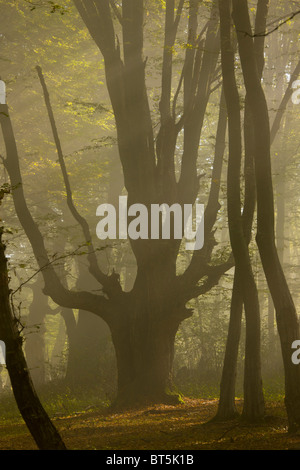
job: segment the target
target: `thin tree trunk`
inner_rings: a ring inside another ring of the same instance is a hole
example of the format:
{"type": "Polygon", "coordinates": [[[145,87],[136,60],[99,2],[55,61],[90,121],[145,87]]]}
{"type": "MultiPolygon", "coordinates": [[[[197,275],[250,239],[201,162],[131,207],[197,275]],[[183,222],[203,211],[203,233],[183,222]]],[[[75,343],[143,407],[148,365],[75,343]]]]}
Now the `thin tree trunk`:
{"type": "MultiPolygon", "coordinates": [[[[239,341],[240,341],[242,313],[243,309],[243,297],[239,279],[240,273],[235,269],[230,312],[230,317],[224,362],[220,387],[220,397],[218,409],[215,420],[223,420],[232,419],[238,414],[235,405],[235,388],[239,341]]],[[[247,246],[250,243],[252,226],[255,207],[256,195],[254,170],[253,149],[252,117],[249,108],[249,104],[246,96],[244,119],[245,153],[244,173],[245,181],[245,191],[244,204],[242,218],[243,231],[247,246]]]]}
{"type": "Polygon", "coordinates": [[[9,298],[9,293],[7,263],[5,256],[5,248],[2,242],[2,229],[0,229],[0,332],[0,336],[4,341],[6,345],[6,359],[7,367],[16,401],[21,414],[28,428],[40,450],[67,450],[58,432],[52,423],[44,409],[34,389],[23,352],[22,347],[22,339],[19,333],[16,320],[12,314],[9,298]]]}
{"type": "Polygon", "coordinates": [[[26,330],[25,353],[27,362],[33,382],[35,386],[41,385],[45,383],[45,317],[49,310],[48,299],[42,291],[41,275],[39,275],[37,280],[31,287],[33,295],[33,299],[29,309],[29,313],[26,320],[26,330]]]}
{"type": "Polygon", "coordinates": [[[65,376],[62,373],[63,366],[62,365],[62,359],[64,347],[66,339],[66,329],[64,319],[61,317],[59,321],[59,325],[54,346],[52,351],[50,365],[51,363],[50,374],[50,380],[57,379],[55,378],[61,379],[65,376]]]}
{"type": "Polygon", "coordinates": [[[243,307],[243,297],[237,271],[235,271],[231,301],[230,316],[226,346],[224,361],[220,386],[220,396],[217,413],[213,421],[234,419],[239,414],[236,407],[235,400],[235,388],[236,382],[237,362],[241,329],[241,323],[243,307]]]}
{"type": "Polygon", "coordinates": [[[272,355],[274,348],[274,339],[275,335],[274,326],[275,315],[274,306],[271,294],[269,292],[268,294],[268,334],[269,348],[269,352],[270,356],[272,355]]]}

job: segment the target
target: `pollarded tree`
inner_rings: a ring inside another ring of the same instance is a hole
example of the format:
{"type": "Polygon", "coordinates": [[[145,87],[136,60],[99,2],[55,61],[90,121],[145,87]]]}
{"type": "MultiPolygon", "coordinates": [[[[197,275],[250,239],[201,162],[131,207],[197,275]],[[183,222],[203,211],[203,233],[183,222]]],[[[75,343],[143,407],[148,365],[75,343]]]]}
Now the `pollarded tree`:
{"type": "MultiPolygon", "coordinates": [[[[150,204],[195,204],[199,190],[199,179],[197,171],[198,150],[206,109],[218,75],[219,39],[218,10],[216,2],[211,2],[210,19],[204,24],[199,24],[201,0],[179,1],[176,9],[175,0],[168,0],[162,3],[165,13],[164,39],[159,110],[159,130],[155,135],[147,92],[146,79],[147,61],[143,56],[145,2],[141,0],[123,0],[120,5],[108,0],[74,0],[75,5],[104,58],[106,80],[116,123],[119,153],[123,169],[125,185],[128,195],[128,204],[142,203],[150,210],[150,204]],[[180,24],[184,21],[183,31],[186,35],[186,46],[181,75],[173,95],[173,51],[180,24]],[[180,177],[176,177],[175,156],[181,130],[183,137],[180,177]],[[123,52],[115,32],[114,15],[120,24],[122,34],[123,52]],[[178,112],[178,100],[182,101],[182,113],[178,112]]],[[[226,129],[226,114],[221,106],[210,191],[205,213],[205,234],[203,248],[195,251],[185,272],[179,276],[176,271],[176,262],[182,241],[177,239],[131,239],[130,243],[137,263],[137,275],[131,292],[123,292],[118,274],[107,275],[99,268],[89,226],[75,208],[54,119],[51,123],[66,186],[69,208],[83,230],[89,251],[90,272],[102,286],[104,295],[70,291],[63,286],[46,252],[43,239],[27,207],[22,188],[17,149],[14,139],[7,106],[2,104],[1,123],[5,140],[7,156],[5,163],[14,187],[13,197],[17,213],[31,243],[38,263],[44,275],[45,293],[62,306],[90,311],[103,318],[109,326],[116,353],[118,372],[118,400],[122,405],[140,401],[161,401],[169,398],[166,392],[170,382],[175,336],[181,322],[193,313],[186,305],[188,301],[209,290],[232,265],[232,258],[218,265],[210,265],[215,244],[214,226],[219,208],[218,198],[226,129]]]]}

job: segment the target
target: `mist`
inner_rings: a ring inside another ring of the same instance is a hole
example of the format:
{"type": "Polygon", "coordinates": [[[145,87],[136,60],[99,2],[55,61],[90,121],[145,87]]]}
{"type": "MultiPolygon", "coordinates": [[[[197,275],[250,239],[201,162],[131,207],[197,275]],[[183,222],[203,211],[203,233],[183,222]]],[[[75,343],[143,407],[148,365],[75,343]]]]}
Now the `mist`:
{"type": "MultiPolygon", "coordinates": [[[[124,0],[0,1],[0,135],[1,195],[0,390],[0,449],[70,449],[125,450],[237,450],[298,448],[300,422],[299,291],[299,177],[298,173],[300,120],[299,2],[230,0],[124,0]],[[20,438],[15,430],[6,435],[13,423],[23,424],[20,438]]],[[[139,459],[121,463],[139,464],[139,459]]]]}

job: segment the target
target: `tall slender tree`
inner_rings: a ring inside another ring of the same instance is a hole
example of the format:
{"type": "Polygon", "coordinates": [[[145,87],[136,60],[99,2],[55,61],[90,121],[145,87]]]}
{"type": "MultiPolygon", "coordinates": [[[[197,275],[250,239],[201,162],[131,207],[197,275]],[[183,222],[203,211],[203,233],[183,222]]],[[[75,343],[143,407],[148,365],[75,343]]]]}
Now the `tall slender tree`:
{"type": "Polygon", "coordinates": [[[257,232],[256,239],[266,277],[275,307],[278,330],[280,338],[285,374],[285,401],[289,423],[289,429],[292,431],[299,428],[300,422],[300,369],[291,362],[291,348],[293,341],[299,338],[299,329],[295,306],[279,259],[275,242],[274,223],[274,211],[273,190],[271,169],[270,148],[271,143],[269,119],[267,104],[256,64],[254,45],[247,0],[233,0],[233,17],[237,32],[239,52],[246,90],[253,115],[255,170],[257,193],[257,232]]]}
{"type": "MultiPolygon", "coordinates": [[[[243,297],[239,277],[239,272],[236,268],[235,272],[231,304],[230,318],[225,356],[220,388],[220,399],[216,419],[230,419],[238,414],[235,405],[235,386],[238,351],[241,329],[241,324],[243,304],[243,297]]],[[[254,142],[253,127],[251,110],[249,103],[248,95],[246,93],[244,112],[244,145],[245,149],[244,168],[245,192],[243,204],[242,221],[244,237],[247,245],[249,245],[251,238],[252,227],[256,201],[256,194],[254,168],[254,142]]],[[[258,3],[258,7],[256,12],[255,27],[255,32],[260,34],[265,31],[268,8],[268,1],[264,0],[258,3]]],[[[263,57],[264,49],[264,35],[256,36],[255,45],[256,60],[260,76],[262,76],[264,61],[263,57]]],[[[260,350],[259,327],[257,330],[257,339],[253,342],[249,339],[247,344],[253,345],[257,344],[256,348],[260,350]]],[[[228,8],[231,8],[231,2],[225,6],[219,2],[220,8],[224,8],[223,15],[227,16],[228,23],[228,8]]],[[[248,380],[251,382],[251,379],[248,375],[248,370],[246,367],[245,372],[246,389],[248,380]]],[[[260,322],[259,315],[257,315],[257,322],[260,322]]],[[[231,43],[236,43],[232,37],[231,43]]],[[[257,367],[260,368],[260,359],[257,367]]],[[[248,354],[252,355],[252,353],[248,351],[248,354]]],[[[241,124],[239,128],[241,132],[241,124]]]]}
{"type": "MultiPolygon", "coordinates": [[[[219,2],[220,11],[222,71],[228,116],[229,144],[229,155],[227,185],[228,207],[228,220],[231,244],[235,261],[236,281],[235,287],[241,290],[242,297],[245,309],[246,321],[245,372],[244,385],[244,405],[243,416],[248,420],[254,420],[261,419],[264,415],[264,403],[262,387],[260,351],[260,320],[258,294],[252,269],[248,246],[249,242],[246,238],[243,223],[248,224],[247,218],[242,219],[241,210],[241,196],[240,179],[242,151],[240,107],[240,101],[234,71],[234,50],[232,46],[231,29],[230,0],[223,0],[219,2]]],[[[252,210],[250,216],[250,229],[252,224],[252,210]]]]}

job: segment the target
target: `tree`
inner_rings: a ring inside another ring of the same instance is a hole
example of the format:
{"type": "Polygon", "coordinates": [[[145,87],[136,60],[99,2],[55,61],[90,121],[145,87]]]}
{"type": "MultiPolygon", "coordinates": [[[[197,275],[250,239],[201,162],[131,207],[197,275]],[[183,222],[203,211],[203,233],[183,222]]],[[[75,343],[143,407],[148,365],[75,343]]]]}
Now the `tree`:
{"type": "MultiPolygon", "coordinates": [[[[242,305],[242,295],[241,288],[236,279],[234,283],[227,343],[221,386],[220,399],[218,411],[216,418],[221,419],[233,418],[236,414],[235,401],[235,380],[238,349],[241,325],[242,305]]],[[[255,137],[253,130],[255,118],[252,117],[249,94],[246,89],[244,126],[245,158],[245,192],[243,218],[244,232],[248,245],[251,238],[251,229],[255,198],[255,182],[254,169],[251,163],[255,153],[255,137]],[[248,213],[248,222],[245,221],[245,217],[248,213]],[[252,215],[249,219],[249,208],[252,215]],[[250,168],[249,165],[249,155],[250,157],[250,168]]],[[[266,78],[271,74],[277,77],[272,79],[271,84],[276,83],[278,105],[271,129],[271,136],[270,143],[273,143],[280,128],[280,124],[292,93],[292,84],[299,72],[299,61],[294,70],[290,64],[291,57],[282,57],[281,61],[285,61],[278,70],[273,67],[269,55],[266,59],[267,64],[271,64],[263,78],[264,85],[269,84],[266,78]],[[280,81],[280,72],[283,68],[292,70],[286,88],[283,82],[283,98],[279,96],[277,80],[280,81]]],[[[266,35],[266,23],[269,5],[267,0],[259,0],[257,4],[254,31],[253,35],[247,32],[253,38],[253,48],[257,71],[260,81],[265,63],[264,42],[266,35]]],[[[278,250],[282,252],[283,237],[281,233],[282,229],[282,217],[279,210],[277,217],[278,250]]],[[[221,2],[220,5],[228,22],[230,22],[229,13],[229,3],[221,2]]],[[[231,139],[236,139],[239,134],[238,128],[236,135],[232,134],[231,139]]],[[[274,337],[271,347],[274,353],[274,337]]],[[[270,86],[267,89],[270,96],[270,86]]],[[[230,51],[226,50],[227,56],[230,51]]],[[[231,101],[228,106],[232,107],[231,101]]],[[[238,115],[238,109],[235,114],[238,115]]],[[[237,277],[237,271],[234,276],[237,277]]]]}
{"type": "MultiPolygon", "coordinates": [[[[118,140],[118,146],[129,204],[142,203],[149,209],[151,204],[195,203],[199,189],[199,179],[197,173],[198,148],[206,110],[213,88],[219,51],[218,10],[213,1],[209,20],[200,33],[198,25],[200,1],[192,0],[188,3],[188,32],[187,45],[179,83],[172,99],[172,89],[173,49],[183,11],[184,2],[180,0],[176,10],[174,1],[168,0],[165,7],[165,21],[161,95],[159,107],[160,123],[158,133],[154,133],[145,80],[145,70],[147,63],[143,57],[144,2],[137,0],[123,0],[121,10],[109,0],[93,1],[75,1],[75,5],[104,58],[107,85],[115,117],[118,140]],[[175,157],[181,129],[183,132],[183,145],[180,178],[176,179],[175,157]],[[123,58],[113,22],[113,11],[120,23],[123,39],[123,58]],[[182,94],[183,112],[180,116],[177,105],[182,94]]],[[[180,247],[180,240],[129,240],[138,266],[134,286],[130,292],[124,292],[121,287],[119,277],[115,272],[107,276],[99,267],[88,227],[84,221],[74,214],[83,229],[89,252],[90,271],[101,285],[105,296],[84,292],[72,292],[62,285],[47,255],[42,237],[26,206],[22,186],[18,185],[13,194],[17,214],[31,243],[38,263],[44,275],[45,291],[57,303],[65,307],[77,308],[95,313],[105,320],[110,329],[116,353],[118,372],[118,402],[124,404],[145,400],[158,401],[169,399],[166,391],[169,385],[174,351],[174,339],[180,323],[193,313],[185,306],[188,300],[208,291],[232,265],[232,257],[218,265],[210,264],[215,243],[214,226],[219,208],[218,197],[220,181],[213,179],[205,216],[205,243],[202,249],[194,252],[190,264],[183,274],[176,275],[176,262],[180,247]]],[[[16,186],[21,180],[16,147],[11,129],[5,128],[7,155],[6,164],[12,183],[16,186]]],[[[219,157],[219,165],[222,160],[222,153],[219,157]]]]}
{"type": "MultiPolygon", "coordinates": [[[[7,266],[7,261],[5,255],[5,246],[2,240],[4,228],[0,227],[0,274],[1,278],[0,287],[0,336],[5,343],[6,347],[7,366],[14,394],[18,407],[23,418],[36,443],[41,450],[67,450],[58,432],[45,411],[36,393],[31,380],[22,348],[22,338],[18,329],[18,322],[12,311],[10,301],[10,293],[7,266]]],[[[6,191],[1,188],[0,195],[0,203],[6,191]]]]}
{"type": "Polygon", "coordinates": [[[300,392],[300,370],[292,363],[290,352],[293,341],[299,337],[299,327],[295,308],[278,255],[275,243],[274,224],[274,208],[270,153],[270,129],[267,105],[265,96],[255,61],[255,55],[247,0],[233,0],[233,17],[237,32],[239,51],[244,80],[253,118],[254,140],[255,172],[257,192],[257,232],[256,239],[265,273],[276,311],[277,325],[280,338],[285,372],[285,401],[289,423],[289,427],[291,431],[299,428],[300,418],[299,396],[300,392]]]}
{"type": "MultiPolygon", "coordinates": [[[[234,65],[234,50],[232,46],[231,33],[230,0],[219,2],[220,10],[222,71],[228,116],[229,146],[228,176],[227,180],[228,208],[228,220],[231,244],[235,261],[235,273],[234,287],[235,291],[233,295],[232,308],[237,308],[237,313],[241,312],[241,305],[240,300],[235,298],[241,296],[244,304],[246,320],[246,338],[244,392],[244,405],[243,416],[249,420],[256,420],[264,417],[264,403],[262,387],[260,351],[260,316],[258,295],[251,264],[248,248],[249,243],[253,216],[253,195],[249,194],[252,202],[249,213],[248,201],[249,195],[246,190],[244,213],[242,219],[241,210],[241,196],[240,179],[242,152],[240,106],[239,96],[235,78],[234,65]]],[[[245,143],[248,159],[252,159],[251,142],[252,137],[248,132],[249,127],[245,127],[246,134],[245,143]]],[[[252,175],[247,172],[245,176],[247,182],[252,175]]],[[[246,100],[246,111],[248,105],[246,100]]],[[[248,114],[245,119],[249,119],[248,114]]]]}
{"type": "MultiPolygon", "coordinates": [[[[243,416],[248,419],[254,420],[264,417],[263,397],[261,381],[260,350],[260,318],[258,294],[253,275],[249,253],[244,244],[244,255],[247,259],[246,266],[246,271],[248,271],[249,281],[244,276],[244,293],[246,304],[243,300],[242,282],[243,276],[243,271],[238,269],[238,263],[236,267],[233,285],[230,318],[223,370],[220,387],[220,398],[216,419],[230,419],[237,414],[235,403],[235,386],[238,349],[240,339],[242,311],[244,302],[246,317],[245,388],[245,398],[243,416]],[[253,306],[254,310],[249,314],[249,305],[253,306]],[[248,298],[248,290],[253,292],[248,298]],[[253,371],[256,377],[252,377],[253,371]]],[[[237,236],[239,241],[243,232],[244,243],[249,246],[251,239],[252,227],[256,201],[256,194],[254,170],[254,140],[252,118],[248,97],[246,93],[244,111],[244,141],[245,151],[244,168],[245,190],[242,217],[240,213],[241,202],[240,173],[240,165],[242,153],[240,110],[240,100],[238,93],[234,69],[234,56],[233,41],[230,31],[230,21],[231,2],[219,3],[221,22],[224,21],[223,34],[223,76],[227,74],[230,78],[226,77],[228,106],[231,110],[232,131],[229,137],[231,152],[236,155],[236,162],[228,166],[228,187],[232,194],[232,198],[228,202],[228,211],[231,212],[231,204],[235,209],[236,217],[231,217],[231,231],[238,230],[237,225],[241,224],[237,236]]],[[[263,1],[258,3],[255,20],[255,33],[261,33],[265,31],[267,14],[267,2],[263,1]]],[[[264,62],[263,58],[264,44],[264,36],[256,36],[255,44],[256,61],[260,76],[262,76],[264,62]]]]}

